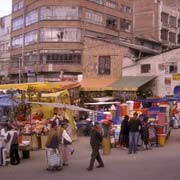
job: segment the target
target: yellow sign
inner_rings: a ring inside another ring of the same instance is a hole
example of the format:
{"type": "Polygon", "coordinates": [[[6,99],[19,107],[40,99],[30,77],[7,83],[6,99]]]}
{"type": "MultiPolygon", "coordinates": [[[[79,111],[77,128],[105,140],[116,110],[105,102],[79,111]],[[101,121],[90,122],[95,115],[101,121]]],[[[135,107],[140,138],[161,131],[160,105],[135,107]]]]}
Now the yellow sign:
{"type": "Polygon", "coordinates": [[[172,75],[172,79],[175,80],[180,80],[180,73],[175,73],[172,75]]]}

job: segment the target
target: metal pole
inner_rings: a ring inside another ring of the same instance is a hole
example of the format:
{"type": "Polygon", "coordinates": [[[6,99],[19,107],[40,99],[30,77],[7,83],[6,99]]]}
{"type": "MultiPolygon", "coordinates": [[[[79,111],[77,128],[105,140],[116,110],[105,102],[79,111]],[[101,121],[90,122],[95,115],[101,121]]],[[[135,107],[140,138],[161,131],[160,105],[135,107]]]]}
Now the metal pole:
{"type": "Polygon", "coordinates": [[[21,82],[21,57],[19,57],[19,85],[21,82]]]}

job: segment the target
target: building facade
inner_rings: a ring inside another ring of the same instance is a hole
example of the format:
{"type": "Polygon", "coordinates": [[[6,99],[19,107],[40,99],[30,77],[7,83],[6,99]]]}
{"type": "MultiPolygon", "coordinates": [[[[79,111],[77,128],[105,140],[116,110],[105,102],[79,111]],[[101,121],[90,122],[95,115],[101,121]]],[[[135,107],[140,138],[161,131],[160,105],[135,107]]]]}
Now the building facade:
{"type": "Polygon", "coordinates": [[[52,1],[42,0],[37,1],[33,0],[13,0],[12,11],[11,45],[10,79],[15,82],[50,81],[56,81],[65,76],[70,79],[75,79],[80,74],[87,78],[91,77],[100,78],[120,78],[122,74],[121,69],[122,54],[127,52],[118,45],[112,49],[104,42],[95,41],[94,37],[121,40],[131,41],[133,36],[133,4],[131,0],[50,0],[52,1]],[[113,74],[114,68],[116,68],[115,72],[118,72],[113,74]],[[90,41],[93,45],[88,45],[90,41]]]}
{"type": "Polygon", "coordinates": [[[8,65],[10,61],[10,38],[11,22],[11,15],[9,15],[0,18],[0,83],[5,83],[7,81],[8,75],[8,65]]]}
{"type": "Polygon", "coordinates": [[[176,47],[180,45],[180,13],[179,11],[180,5],[179,1],[173,0],[134,0],[134,35],[135,37],[140,39],[142,43],[144,43],[144,39],[152,40],[152,41],[161,43],[163,47],[163,49],[168,49],[176,47]]]}
{"type": "Polygon", "coordinates": [[[160,97],[167,95],[180,94],[180,49],[178,48],[164,53],[147,58],[142,59],[138,61],[134,61],[128,58],[124,59],[123,64],[123,76],[128,76],[130,72],[134,76],[156,76],[156,78],[153,82],[151,86],[152,91],[153,95],[162,96],[160,97]]]}

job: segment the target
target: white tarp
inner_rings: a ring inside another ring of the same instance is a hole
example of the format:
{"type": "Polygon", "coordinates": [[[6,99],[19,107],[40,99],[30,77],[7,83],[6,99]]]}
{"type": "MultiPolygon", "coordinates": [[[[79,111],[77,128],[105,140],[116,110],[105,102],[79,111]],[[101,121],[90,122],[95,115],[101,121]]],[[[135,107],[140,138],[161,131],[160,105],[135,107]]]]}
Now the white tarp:
{"type": "Polygon", "coordinates": [[[27,103],[34,104],[45,105],[53,107],[51,106],[55,107],[60,108],[66,108],[76,111],[80,111],[93,112],[93,110],[88,109],[73,105],[66,104],[60,103],[53,103],[39,102],[29,102],[27,103]]]}

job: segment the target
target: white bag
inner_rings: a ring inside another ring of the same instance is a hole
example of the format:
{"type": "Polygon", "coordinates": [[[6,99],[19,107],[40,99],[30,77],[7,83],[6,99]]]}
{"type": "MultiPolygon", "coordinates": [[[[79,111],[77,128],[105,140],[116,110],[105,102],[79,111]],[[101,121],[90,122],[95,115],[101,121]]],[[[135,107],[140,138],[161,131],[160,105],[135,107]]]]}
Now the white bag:
{"type": "Polygon", "coordinates": [[[47,150],[49,151],[48,154],[48,165],[52,167],[60,166],[60,155],[58,151],[59,150],[52,149],[47,150]]]}

